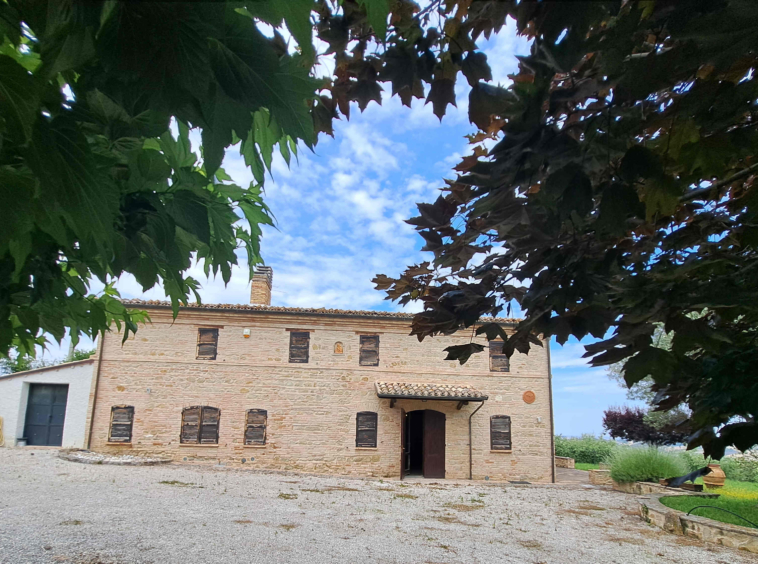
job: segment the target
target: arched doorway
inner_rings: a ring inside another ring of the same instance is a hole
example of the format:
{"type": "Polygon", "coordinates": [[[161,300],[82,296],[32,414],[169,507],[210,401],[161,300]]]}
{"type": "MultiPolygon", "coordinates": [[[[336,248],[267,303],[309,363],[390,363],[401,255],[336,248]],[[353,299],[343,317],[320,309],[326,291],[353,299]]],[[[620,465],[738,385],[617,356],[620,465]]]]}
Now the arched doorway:
{"type": "Polygon", "coordinates": [[[434,410],[416,410],[404,414],[403,445],[403,475],[411,475],[422,476],[426,478],[445,478],[445,414],[434,410]]]}

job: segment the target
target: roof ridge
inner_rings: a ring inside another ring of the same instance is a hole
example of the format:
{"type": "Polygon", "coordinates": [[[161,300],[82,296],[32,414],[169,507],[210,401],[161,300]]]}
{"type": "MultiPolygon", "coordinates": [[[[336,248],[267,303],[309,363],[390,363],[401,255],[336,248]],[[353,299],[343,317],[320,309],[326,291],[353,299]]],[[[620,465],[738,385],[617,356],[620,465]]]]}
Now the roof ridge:
{"type": "MultiPolygon", "coordinates": [[[[274,306],[258,304],[222,304],[193,302],[185,306],[180,306],[180,309],[198,309],[255,311],[277,313],[303,313],[352,316],[360,317],[361,316],[412,319],[415,314],[406,312],[394,312],[374,310],[352,310],[321,307],[320,308],[312,307],[308,308],[298,307],[274,306]]],[[[169,301],[133,299],[126,299],[121,301],[126,305],[135,305],[165,307],[172,307],[169,301]]],[[[490,318],[494,321],[515,324],[522,320],[517,318],[490,318]]]]}

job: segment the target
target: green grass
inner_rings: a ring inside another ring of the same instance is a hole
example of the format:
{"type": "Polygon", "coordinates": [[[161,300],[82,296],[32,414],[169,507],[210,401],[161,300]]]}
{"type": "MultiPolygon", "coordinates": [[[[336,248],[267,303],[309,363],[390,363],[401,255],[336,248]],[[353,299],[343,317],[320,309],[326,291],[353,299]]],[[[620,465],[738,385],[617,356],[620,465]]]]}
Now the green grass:
{"type": "MultiPolygon", "coordinates": [[[[727,479],[723,488],[709,489],[705,487],[705,491],[721,494],[717,499],[700,498],[692,496],[686,496],[662,498],[661,503],[670,508],[686,512],[698,505],[711,505],[734,512],[753,522],[758,524],[758,483],[750,482],[744,482],[727,479]]],[[[727,523],[750,527],[750,524],[726,512],[713,509],[702,508],[697,510],[692,514],[727,523]]],[[[702,483],[702,479],[698,479],[696,483],[702,483]]]]}
{"type": "MultiPolygon", "coordinates": [[[[758,507],[754,501],[740,500],[728,497],[713,499],[691,496],[661,497],[662,504],[673,509],[686,512],[697,506],[706,505],[713,506],[731,511],[740,515],[753,522],[758,524],[758,507]]],[[[692,513],[697,516],[709,518],[717,521],[754,528],[758,528],[729,513],[715,509],[701,508],[692,513]]]]}
{"type": "Polygon", "coordinates": [[[597,469],[599,469],[599,464],[589,463],[582,463],[578,462],[576,463],[575,464],[575,469],[587,471],[597,469]]]}

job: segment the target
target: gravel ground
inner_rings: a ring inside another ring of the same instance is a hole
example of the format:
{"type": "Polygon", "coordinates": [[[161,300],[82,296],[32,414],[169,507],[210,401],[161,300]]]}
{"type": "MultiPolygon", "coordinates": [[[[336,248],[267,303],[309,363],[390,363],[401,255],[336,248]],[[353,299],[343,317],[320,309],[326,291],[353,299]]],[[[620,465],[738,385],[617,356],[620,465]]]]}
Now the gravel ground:
{"type": "Polygon", "coordinates": [[[170,459],[157,457],[138,456],[128,455],[110,455],[82,450],[65,450],[60,453],[60,456],[70,461],[91,464],[99,464],[132,465],[137,466],[144,465],[152,465],[170,463],[170,459]]]}
{"type": "Polygon", "coordinates": [[[584,485],[527,486],[506,484],[439,482],[413,483],[321,477],[298,477],[184,465],[136,467],[79,464],[58,459],[54,450],[0,449],[0,563],[29,563],[120,564],[334,562],[375,562],[452,563],[456,562],[581,563],[675,562],[720,564],[755,563],[755,556],[670,535],[643,523],[636,513],[636,497],[584,485]]]}

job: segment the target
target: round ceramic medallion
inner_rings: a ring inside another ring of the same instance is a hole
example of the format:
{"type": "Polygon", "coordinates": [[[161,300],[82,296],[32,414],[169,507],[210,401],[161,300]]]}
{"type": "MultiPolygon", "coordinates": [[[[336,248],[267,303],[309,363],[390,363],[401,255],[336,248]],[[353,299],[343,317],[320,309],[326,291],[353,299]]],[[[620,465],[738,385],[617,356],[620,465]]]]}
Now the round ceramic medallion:
{"type": "Polygon", "coordinates": [[[532,391],[525,391],[523,395],[523,401],[528,404],[532,404],[536,400],[536,396],[534,392],[532,391]]]}

